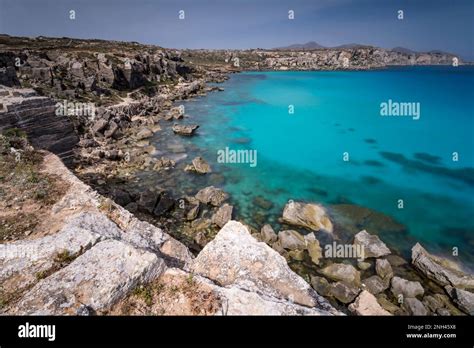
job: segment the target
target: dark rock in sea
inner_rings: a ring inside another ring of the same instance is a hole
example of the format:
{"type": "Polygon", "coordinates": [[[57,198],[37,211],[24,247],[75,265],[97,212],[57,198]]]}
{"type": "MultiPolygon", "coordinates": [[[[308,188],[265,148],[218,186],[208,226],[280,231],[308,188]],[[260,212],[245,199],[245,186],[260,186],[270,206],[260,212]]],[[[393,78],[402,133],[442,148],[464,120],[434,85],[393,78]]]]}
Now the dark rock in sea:
{"type": "Polygon", "coordinates": [[[232,142],[238,144],[250,144],[252,140],[250,138],[244,137],[239,137],[241,138],[236,138],[232,139],[232,142]]]}
{"type": "Polygon", "coordinates": [[[161,216],[166,213],[170,211],[173,207],[175,203],[175,202],[172,196],[168,191],[163,191],[165,192],[162,192],[159,198],[159,200],[156,206],[153,211],[154,216],[161,216]]]}
{"type": "Polygon", "coordinates": [[[271,209],[274,205],[274,204],[270,201],[261,196],[255,196],[252,201],[253,203],[254,204],[260,208],[267,210],[271,209]]]}
{"type": "Polygon", "coordinates": [[[437,156],[434,156],[427,153],[415,153],[414,156],[415,159],[424,161],[431,164],[439,164],[441,157],[437,156]]]}
{"type": "Polygon", "coordinates": [[[456,169],[426,164],[425,162],[417,160],[412,160],[408,159],[402,154],[390,152],[385,152],[383,151],[379,154],[386,159],[399,164],[399,165],[403,166],[405,170],[411,170],[415,171],[417,170],[444,176],[461,181],[471,186],[474,186],[474,168],[468,167],[456,169]]]}
{"type": "Polygon", "coordinates": [[[375,185],[381,183],[381,180],[375,177],[371,176],[362,176],[361,181],[366,184],[371,185],[375,185]]]}
{"type": "Polygon", "coordinates": [[[125,191],[117,188],[116,188],[112,190],[111,195],[113,200],[118,204],[124,207],[132,201],[132,200],[128,192],[125,191]]]}
{"type": "Polygon", "coordinates": [[[139,201],[137,202],[139,209],[140,210],[147,213],[152,214],[156,204],[161,194],[150,190],[144,190],[140,195],[139,201]]]}
{"type": "Polygon", "coordinates": [[[365,164],[371,166],[378,167],[382,167],[385,165],[379,161],[375,160],[367,160],[363,162],[365,164]]]}
{"type": "Polygon", "coordinates": [[[377,142],[375,139],[371,138],[368,138],[364,139],[365,142],[369,144],[376,144],[377,142]]]}

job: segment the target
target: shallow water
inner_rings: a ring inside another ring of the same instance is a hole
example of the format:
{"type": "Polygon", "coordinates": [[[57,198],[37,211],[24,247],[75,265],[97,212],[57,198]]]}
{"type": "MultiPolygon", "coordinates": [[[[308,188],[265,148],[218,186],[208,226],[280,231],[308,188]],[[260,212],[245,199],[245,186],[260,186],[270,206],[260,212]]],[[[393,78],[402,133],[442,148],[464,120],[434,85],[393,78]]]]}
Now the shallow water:
{"type": "MultiPolygon", "coordinates": [[[[370,208],[389,215],[406,227],[406,233],[390,230],[384,231],[382,239],[406,255],[415,241],[419,241],[432,252],[451,256],[453,247],[459,248],[459,256],[454,258],[470,268],[474,268],[474,127],[474,67],[405,67],[372,71],[350,72],[252,72],[231,75],[230,80],[220,85],[226,90],[182,103],[189,118],[180,122],[200,124],[197,137],[179,138],[190,158],[201,154],[219,175],[200,177],[186,173],[175,179],[174,185],[197,189],[213,183],[229,192],[241,218],[254,223],[255,215],[262,214],[275,225],[284,205],[289,199],[320,202],[329,205],[348,202],[370,208]],[[380,115],[380,103],[389,101],[420,103],[420,117],[417,121],[410,117],[384,117],[380,115]],[[227,148],[257,150],[257,165],[217,163],[217,151],[227,148]],[[253,203],[258,195],[273,202],[273,207],[266,212],[253,203]],[[453,152],[458,152],[459,160],[453,162],[453,152]],[[289,105],[294,105],[294,114],[289,114],[289,105]],[[345,152],[350,156],[348,161],[342,160],[345,152]],[[399,208],[399,199],[403,199],[403,209],[399,208]]],[[[158,149],[164,145],[156,139],[158,149]]]]}

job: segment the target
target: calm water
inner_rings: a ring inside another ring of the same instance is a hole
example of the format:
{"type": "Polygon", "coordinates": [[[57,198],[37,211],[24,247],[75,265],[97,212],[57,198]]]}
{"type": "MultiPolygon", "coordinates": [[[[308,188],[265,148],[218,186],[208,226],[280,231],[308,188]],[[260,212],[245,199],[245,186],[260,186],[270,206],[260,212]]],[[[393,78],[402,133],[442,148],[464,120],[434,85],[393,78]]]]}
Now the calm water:
{"type": "MultiPolygon", "coordinates": [[[[327,205],[348,202],[373,209],[393,217],[407,228],[407,234],[388,230],[382,238],[405,254],[417,240],[434,253],[449,254],[454,246],[459,248],[459,260],[471,269],[474,264],[474,108],[474,67],[409,67],[365,72],[253,72],[232,75],[230,80],[221,85],[226,90],[184,103],[188,117],[184,122],[200,124],[199,135],[182,141],[191,156],[201,154],[224,179],[218,182],[231,196],[241,218],[252,221],[259,209],[254,203],[255,196],[260,196],[272,201],[274,207],[264,213],[266,218],[275,223],[288,199],[321,202],[327,205]],[[381,117],[380,103],[390,100],[397,102],[420,102],[420,119],[415,121],[410,117],[381,117]],[[217,150],[226,148],[257,150],[257,166],[252,168],[247,164],[217,164],[217,150]],[[453,152],[458,152],[459,160],[453,162],[453,152]],[[289,114],[288,105],[294,105],[294,114],[289,114]],[[398,207],[398,199],[403,199],[403,210],[398,207]],[[349,153],[349,161],[342,160],[345,152],[349,153]]],[[[209,177],[197,179],[188,174],[182,178],[187,184],[209,182],[209,177]]]]}

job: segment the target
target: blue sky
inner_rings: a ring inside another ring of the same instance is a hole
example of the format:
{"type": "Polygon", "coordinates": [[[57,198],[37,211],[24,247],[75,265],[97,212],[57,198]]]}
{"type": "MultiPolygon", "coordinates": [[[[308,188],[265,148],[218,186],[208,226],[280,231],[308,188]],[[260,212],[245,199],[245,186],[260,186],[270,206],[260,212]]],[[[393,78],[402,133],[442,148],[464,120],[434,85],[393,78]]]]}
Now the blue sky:
{"type": "Polygon", "coordinates": [[[325,46],[331,46],[349,43],[363,43],[388,48],[399,46],[422,51],[437,49],[455,53],[466,59],[474,60],[474,0],[126,0],[0,0],[0,33],[22,36],[43,36],[109,39],[140,42],[175,48],[269,48],[310,41],[315,41],[325,46]],[[72,9],[76,11],[76,20],[70,21],[68,12],[72,9]],[[400,9],[404,11],[404,20],[398,20],[396,12],[400,9]],[[295,11],[295,20],[288,20],[288,13],[290,9],[295,11]],[[177,13],[184,9],[186,18],[180,21],[177,13]]]}

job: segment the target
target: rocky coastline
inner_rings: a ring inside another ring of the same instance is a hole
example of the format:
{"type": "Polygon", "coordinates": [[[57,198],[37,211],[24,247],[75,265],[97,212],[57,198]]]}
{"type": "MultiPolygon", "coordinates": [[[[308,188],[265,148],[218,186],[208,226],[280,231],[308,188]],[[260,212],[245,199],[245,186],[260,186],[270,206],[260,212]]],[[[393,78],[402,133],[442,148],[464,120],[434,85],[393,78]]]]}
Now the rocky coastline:
{"type": "MultiPolygon", "coordinates": [[[[397,254],[377,236],[377,223],[398,226],[396,222],[380,214],[351,207],[326,207],[314,202],[289,202],[282,210],[279,232],[265,220],[248,226],[239,222],[228,194],[219,187],[219,176],[202,157],[187,158],[180,149],[173,158],[163,157],[150,141],[151,137],[190,137],[200,129],[179,105],[181,100],[221,90],[210,83],[226,81],[228,74],[243,70],[288,70],[342,69],[349,59],[352,69],[368,69],[393,65],[428,64],[450,64],[452,56],[439,54],[409,55],[369,47],[349,50],[320,50],[309,52],[241,51],[179,51],[129,43],[43,38],[31,39],[0,36],[0,62],[6,69],[0,76],[0,126],[2,133],[2,161],[11,163],[10,171],[39,175],[57,195],[47,204],[35,196],[3,204],[2,210],[10,212],[1,217],[4,226],[10,226],[28,204],[32,223],[17,230],[2,227],[1,312],[15,314],[186,314],[385,315],[472,315],[474,311],[474,277],[449,260],[432,255],[419,244],[414,245],[410,262],[397,254]],[[176,193],[172,177],[178,172],[195,176],[216,175],[216,185],[176,193]],[[327,254],[327,245],[350,245],[364,254],[350,258],[327,254]],[[364,214],[378,217],[364,229],[345,225],[339,217],[365,219],[364,214]],[[148,188],[140,182],[140,172],[153,172],[164,180],[148,188]],[[58,115],[59,100],[75,102],[71,114],[58,115]],[[94,115],[77,113],[77,104],[95,104],[94,115]],[[36,251],[33,261],[21,262],[19,256],[32,249],[36,251]],[[47,218],[55,228],[37,222],[47,218]],[[21,64],[12,70],[18,56],[21,64]],[[106,254],[108,262],[98,262],[106,254]]],[[[2,195],[14,198],[12,177],[2,172],[2,195]]],[[[273,204],[262,196],[256,204],[264,207],[273,204]]],[[[34,179],[30,184],[37,190],[34,179]]]]}

